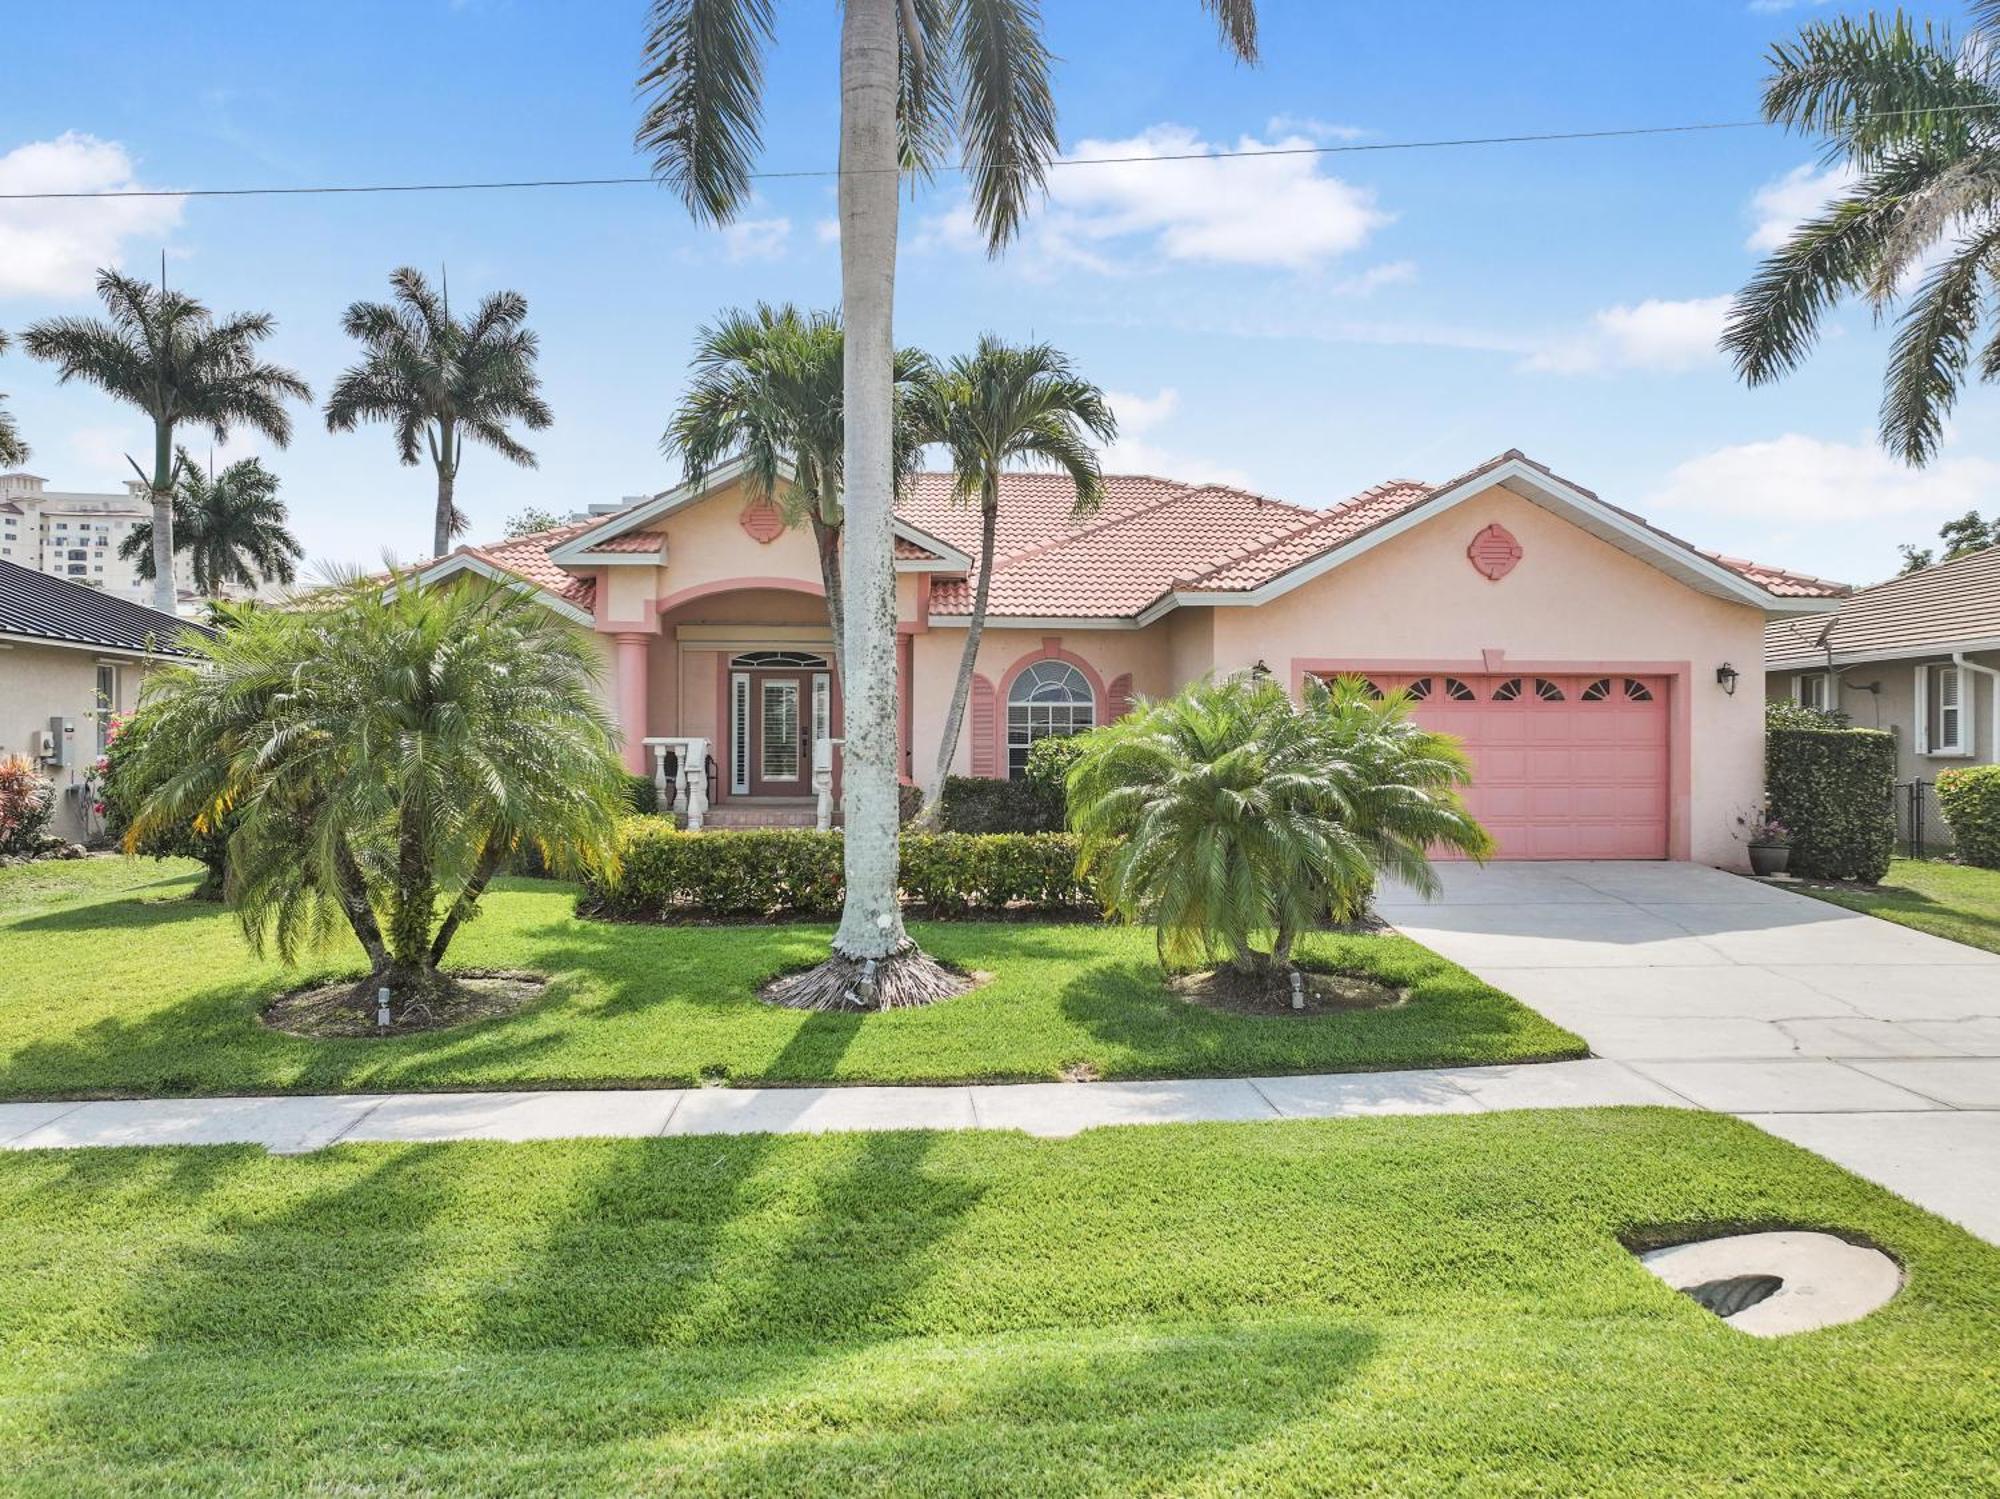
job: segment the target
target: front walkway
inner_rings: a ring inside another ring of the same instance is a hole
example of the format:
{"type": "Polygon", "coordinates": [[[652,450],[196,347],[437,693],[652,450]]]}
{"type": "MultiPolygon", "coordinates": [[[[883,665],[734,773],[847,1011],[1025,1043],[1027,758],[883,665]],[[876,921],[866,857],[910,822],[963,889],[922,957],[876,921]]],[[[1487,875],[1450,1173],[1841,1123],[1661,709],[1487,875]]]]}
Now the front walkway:
{"type": "Polygon", "coordinates": [[[1688,864],[1549,863],[1443,867],[1445,890],[1435,903],[1396,890],[1383,896],[1383,914],[1408,934],[1585,1038],[1597,1056],[1613,1060],[1703,1108],[1732,1112],[2000,1242],[2000,956],[1735,876],[1688,864]]]}

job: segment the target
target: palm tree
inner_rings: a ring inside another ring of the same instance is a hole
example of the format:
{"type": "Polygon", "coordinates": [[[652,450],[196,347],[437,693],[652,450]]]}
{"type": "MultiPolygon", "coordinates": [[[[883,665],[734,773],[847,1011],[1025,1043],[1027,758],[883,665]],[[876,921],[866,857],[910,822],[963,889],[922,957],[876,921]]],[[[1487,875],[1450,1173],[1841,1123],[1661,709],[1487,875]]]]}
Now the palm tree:
{"type": "MultiPolygon", "coordinates": [[[[1903,16],[1819,20],[1804,27],[1794,43],[1774,47],[1762,104],[1766,119],[1797,132],[1827,136],[1830,155],[1853,170],[1853,187],[1805,223],[1761,265],[1735,302],[1722,344],[1747,384],[1770,383],[1798,366],[1815,345],[1823,315],[1848,295],[1862,297],[1879,317],[1904,304],[1885,377],[1879,432],[1885,446],[1914,465],[1934,457],[2000,281],[2000,100],[1992,58],[2000,33],[2000,0],[1974,5],[1975,36],[1961,48],[1944,29],[1903,16]],[[1906,283],[1928,263],[1912,293],[1906,283]]],[[[2000,333],[1976,350],[1980,378],[2000,379],[2000,333]]]]}
{"type": "Polygon", "coordinates": [[[558,871],[615,865],[615,833],[627,782],[596,688],[596,656],[584,634],[516,591],[493,583],[424,591],[409,578],[351,581],[310,611],[238,610],[214,637],[189,630],[179,642],[192,656],[149,677],[136,783],[152,787],[126,835],[132,844],[158,831],[236,819],[227,850],[228,892],[253,947],[272,945],[287,963],[348,926],[370,960],[367,990],[388,986],[407,1006],[449,985],[438,966],[506,857],[531,845],[558,871]]]}
{"type": "Polygon", "coordinates": [[[1300,931],[1360,913],[1378,873],[1389,874],[1428,894],[1437,886],[1428,853],[1442,847],[1479,857],[1491,850],[1488,836],[1466,812],[1456,790],[1470,779],[1469,763],[1455,740],[1416,726],[1401,693],[1378,698],[1358,679],[1309,686],[1302,705],[1267,676],[1199,682],[1086,735],[1067,782],[1071,822],[1081,837],[1083,868],[1096,877],[1110,909],[1125,920],[1153,924],[1162,966],[1222,961],[1243,974],[1284,979],[1300,931]]]}
{"type": "MultiPolygon", "coordinates": [[[[759,303],[752,312],[734,308],[698,331],[690,386],[661,440],[663,451],[681,458],[689,481],[697,482],[728,456],[746,459],[749,492],[777,503],[787,525],[809,524],[814,538],[838,662],[844,635],[839,552],[843,447],[843,337],[838,314],[759,303]],[[789,467],[790,484],[779,482],[789,467]]],[[[917,350],[897,352],[895,375],[900,410],[914,413],[917,392],[930,375],[930,360],[917,350]]],[[[899,477],[913,467],[924,435],[909,421],[901,422],[896,459],[899,477]]]]}
{"type": "Polygon", "coordinates": [[[1067,471],[1074,485],[1073,515],[1087,516],[1101,505],[1102,485],[1097,457],[1085,434],[1107,443],[1116,436],[1116,422],[1099,388],[1077,375],[1069,358],[1046,343],[1012,346],[991,334],[982,336],[973,355],[957,357],[926,384],[918,400],[919,420],[927,435],[949,453],[957,498],[978,501],[982,518],[977,578],[959,669],[947,714],[932,795],[934,807],[954,759],[986,619],[1004,470],[1026,463],[1052,466],[1067,471]]]}
{"type": "MultiPolygon", "coordinates": [[[[895,459],[893,300],[901,171],[936,168],[954,137],[961,143],[975,217],[996,254],[1016,232],[1059,144],[1046,45],[1035,0],[847,0],[842,12],[839,72],[841,103],[838,202],[844,319],[843,594],[845,609],[845,902],[825,980],[867,1002],[904,958],[922,964],[904,929],[897,897],[898,827],[893,541],[895,459]]],[[[640,87],[647,103],[636,140],[653,154],[654,172],[677,192],[697,219],[726,223],[751,197],[751,167],[760,142],[764,50],[774,31],[772,0],[651,0],[640,87]]],[[[1201,0],[1237,57],[1254,62],[1257,49],[1255,0],[1201,0]]]]}
{"type": "MultiPolygon", "coordinates": [[[[173,533],[176,553],[189,555],[194,589],[210,600],[220,598],[229,585],[253,590],[261,584],[293,582],[303,549],[287,527],[288,509],[277,496],[279,480],[254,457],[231,464],[218,475],[206,474],[182,449],[178,456],[179,477],[173,499],[173,533]]],[[[154,578],[151,522],[137,523],[119,545],[119,557],[135,562],[140,578],[154,578]]]]}
{"type": "Polygon", "coordinates": [[[531,430],[547,429],[554,418],[539,392],[537,335],[525,326],[527,303],[519,293],[506,291],[487,296],[468,318],[453,319],[446,296],[432,290],[421,271],[404,266],[390,274],[394,302],[353,302],[343,317],[343,330],[364,344],[364,359],[341,376],[326,402],[325,419],[330,432],[352,431],[363,421],[385,421],[394,427],[400,463],[414,467],[420,460],[420,441],[427,449],[437,478],[432,555],[443,556],[468,522],[454,503],[455,486],[468,436],[522,467],[535,467],[537,457],[511,434],[507,424],[515,419],[531,430]]]}
{"type": "Polygon", "coordinates": [[[77,317],[53,318],[30,327],[22,336],[30,356],[57,364],[61,383],[80,378],[147,413],[154,427],[154,460],[151,475],[132,465],[150,487],[155,609],[171,615],[175,610],[173,499],[178,462],[175,434],[182,422],[204,427],[221,443],[238,424],[257,430],[281,448],[288,443],[292,425],[283,403],[288,399],[310,400],[311,390],[294,371],[256,359],[256,347],[276,326],[269,313],[236,314],[217,320],[202,303],[183,293],[149,286],[110,269],[97,277],[97,290],[110,315],[109,321],[77,317]]]}
{"type": "MultiPolygon", "coordinates": [[[[18,427],[12,415],[0,408],[0,467],[14,467],[25,463],[29,457],[30,449],[20,435],[18,427]]],[[[4,331],[0,331],[0,352],[4,352],[8,345],[8,339],[4,331]]]]}

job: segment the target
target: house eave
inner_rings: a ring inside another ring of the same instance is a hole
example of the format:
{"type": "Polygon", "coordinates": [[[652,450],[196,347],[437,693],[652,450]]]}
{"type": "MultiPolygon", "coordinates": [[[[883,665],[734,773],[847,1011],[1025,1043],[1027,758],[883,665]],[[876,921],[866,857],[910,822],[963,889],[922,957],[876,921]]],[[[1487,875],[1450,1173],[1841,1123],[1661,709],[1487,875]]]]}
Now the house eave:
{"type": "MultiPolygon", "coordinates": [[[[1905,661],[1914,663],[1938,658],[1949,659],[1954,653],[2000,651],[2000,635],[1909,646],[1887,647],[1880,650],[1849,652],[1834,651],[1830,667],[1836,670],[1849,666],[1905,661]]],[[[1806,656],[1766,657],[1765,671],[1787,673],[1823,671],[1829,669],[1828,659],[1824,653],[1806,656]]]]}
{"type": "Polygon", "coordinates": [[[470,573],[518,591],[536,596],[538,601],[555,613],[585,627],[592,627],[595,622],[593,615],[527,578],[474,557],[460,554],[445,558],[420,572],[416,580],[419,587],[428,587],[461,573],[470,573]]]}

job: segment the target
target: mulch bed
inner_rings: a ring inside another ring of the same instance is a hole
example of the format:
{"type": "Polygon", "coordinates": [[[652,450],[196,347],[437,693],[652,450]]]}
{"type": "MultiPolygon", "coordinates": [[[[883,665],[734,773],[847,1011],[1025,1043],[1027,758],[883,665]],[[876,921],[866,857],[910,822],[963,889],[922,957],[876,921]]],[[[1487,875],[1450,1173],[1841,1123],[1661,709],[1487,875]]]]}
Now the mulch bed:
{"type": "Polygon", "coordinates": [[[378,1027],[376,986],[368,980],[325,984],[279,996],[260,1016],[266,1027],[307,1038],[373,1037],[439,1030],[513,1014],[541,996],[550,982],[544,976],[528,972],[497,970],[465,970],[448,973],[444,990],[406,1008],[400,999],[392,1001],[392,1020],[386,1032],[378,1027]]]}
{"type": "Polygon", "coordinates": [[[1248,976],[1226,968],[1175,977],[1170,982],[1171,990],[1186,1001],[1217,1012],[1249,1016],[1308,1018],[1315,1015],[1392,1008],[1408,1002],[1408,991],[1366,976],[1337,972],[1304,972],[1304,1008],[1294,1010],[1288,981],[1274,981],[1266,976],[1248,976]]]}

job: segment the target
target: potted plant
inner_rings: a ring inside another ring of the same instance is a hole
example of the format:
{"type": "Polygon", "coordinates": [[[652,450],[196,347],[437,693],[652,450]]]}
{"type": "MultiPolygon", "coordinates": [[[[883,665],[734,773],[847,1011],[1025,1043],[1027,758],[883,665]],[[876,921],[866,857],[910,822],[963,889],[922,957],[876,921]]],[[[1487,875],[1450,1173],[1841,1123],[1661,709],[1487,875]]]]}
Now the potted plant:
{"type": "Polygon", "coordinates": [[[1791,831],[1765,808],[1758,807],[1739,817],[1738,823],[1747,844],[1752,873],[1761,877],[1785,873],[1789,863],[1791,840],[1791,831]]]}

